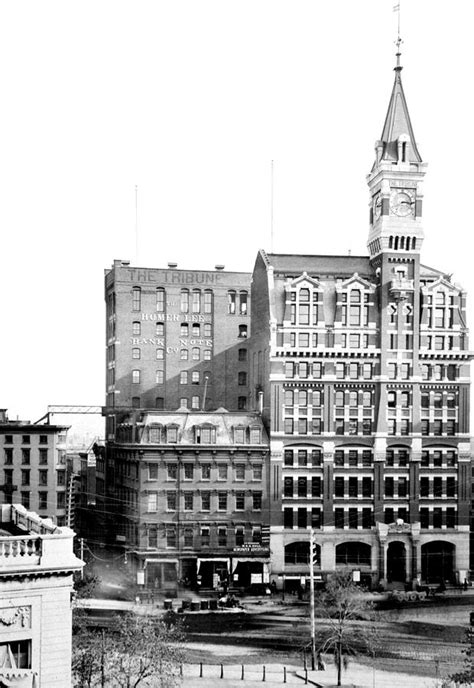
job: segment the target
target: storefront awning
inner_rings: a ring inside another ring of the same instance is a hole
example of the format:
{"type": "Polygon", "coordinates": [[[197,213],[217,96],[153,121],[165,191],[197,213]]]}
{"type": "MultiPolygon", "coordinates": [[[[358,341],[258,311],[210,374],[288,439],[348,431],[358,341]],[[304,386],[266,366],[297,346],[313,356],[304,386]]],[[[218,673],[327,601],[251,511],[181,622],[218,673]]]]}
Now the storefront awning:
{"type": "Polygon", "coordinates": [[[176,559],[161,559],[149,558],[144,560],[144,563],[145,567],[149,564],[160,564],[164,563],[173,564],[178,564],[178,560],[176,559]]]}
{"type": "Polygon", "coordinates": [[[230,559],[228,558],[216,558],[210,557],[208,558],[197,558],[197,567],[198,573],[202,563],[209,562],[216,562],[225,563],[228,571],[230,571],[230,559]]]}
{"type": "Polygon", "coordinates": [[[233,566],[232,569],[233,573],[236,569],[239,563],[263,563],[264,571],[269,562],[267,558],[257,557],[233,557],[232,562],[233,566]]]}

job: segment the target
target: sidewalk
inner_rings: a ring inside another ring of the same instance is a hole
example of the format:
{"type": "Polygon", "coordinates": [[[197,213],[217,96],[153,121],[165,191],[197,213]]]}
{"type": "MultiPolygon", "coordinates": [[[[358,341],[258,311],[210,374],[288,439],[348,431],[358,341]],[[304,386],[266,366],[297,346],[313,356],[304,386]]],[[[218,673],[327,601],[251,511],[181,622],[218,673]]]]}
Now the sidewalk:
{"type": "MultiPolygon", "coordinates": [[[[203,668],[203,675],[201,679],[199,665],[184,665],[183,674],[185,688],[240,688],[244,686],[255,685],[264,683],[267,688],[274,688],[284,685],[293,686],[302,686],[306,685],[318,688],[334,688],[337,683],[337,675],[335,665],[328,664],[325,671],[308,671],[306,680],[305,672],[299,668],[290,665],[286,665],[286,682],[283,664],[273,664],[265,666],[265,679],[262,665],[245,665],[243,680],[241,665],[224,665],[222,679],[220,664],[211,665],[205,664],[203,668]]],[[[369,667],[350,662],[347,671],[343,671],[342,682],[343,688],[426,688],[435,688],[437,681],[433,678],[379,670],[374,671],[369,667]]]]}

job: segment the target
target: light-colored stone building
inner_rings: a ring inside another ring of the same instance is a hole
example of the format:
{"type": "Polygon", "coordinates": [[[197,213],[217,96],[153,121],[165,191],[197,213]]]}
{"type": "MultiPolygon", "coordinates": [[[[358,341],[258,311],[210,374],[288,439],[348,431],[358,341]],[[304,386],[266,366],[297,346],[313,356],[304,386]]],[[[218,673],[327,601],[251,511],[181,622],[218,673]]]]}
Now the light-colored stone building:
{"type": "Polygon", "coordinates": [[[17,688],[67,688],[71,686],[71,595],[73,583],[73,572],[82,568],[82,563],[73,553],[73,532],[68,528],[55,526],[50,519],[41,519],[37,514],[27,511],[22,505],[2,505],[0,516],[0,684],[17,688]]]}

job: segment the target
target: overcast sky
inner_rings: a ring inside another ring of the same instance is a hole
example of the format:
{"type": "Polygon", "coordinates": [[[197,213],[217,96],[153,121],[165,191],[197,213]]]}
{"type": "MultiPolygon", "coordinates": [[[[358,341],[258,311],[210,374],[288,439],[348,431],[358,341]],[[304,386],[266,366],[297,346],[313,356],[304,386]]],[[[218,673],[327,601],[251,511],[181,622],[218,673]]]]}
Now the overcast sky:
{"type": "MultiPolygon", "coordinates": [[[[230,270],[251,271],[258,248],[271,249],[271,163],[274,159],[274,251],[367,255],[368,195],[365,179],[374,159],[374,141],[380,136],[394,79],[396,25],[395,0],[229,0],[30,1],[0,3],[1,129],[0,161],[2,250],[1,285],[1,406],[9,408],[11,418],[39,419],[49,404],[104,404],[104,323],[103,274],[115,258],[130,259],[133,265],[163,267],[171,260],[183,268],[210,269],[218,262],[230,270]],[[138,189],[138,256],[135,233],[135,185],[138,189]]],[[[472,96],[474,3],[470,0],[401,0],[402,78],[419,151],[428,165],[424,201],[425,239],[422,262],[448,272],[470,292],[470,321],[474,320],[474,274],[471,248],[474,144],[472,96]]]]}

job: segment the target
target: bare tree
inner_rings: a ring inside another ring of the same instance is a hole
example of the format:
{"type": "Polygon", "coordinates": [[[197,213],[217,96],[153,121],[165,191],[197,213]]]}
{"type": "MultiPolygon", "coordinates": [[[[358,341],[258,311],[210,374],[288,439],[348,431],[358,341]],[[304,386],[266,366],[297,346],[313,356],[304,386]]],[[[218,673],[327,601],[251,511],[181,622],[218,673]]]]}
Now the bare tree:
{"type": "Polygon", "coordinates": [[[372,641],[373,634],[370,626],[356,625],[353,623],[362,619],[371,620],[371,603],[363,597],[361,588],[352,581],[352,573],[337,572],[328,579],[325,590],[320,593],[317,599],[318,614],[326,620],[327,630],[322,631],[322,641],[318,652],[332,652],[337,669],[337,686],[341,686],[342,668],[347,666],[350,657],[355,656],[363,649],[373,652],[372,641]]]}
{"type": "Polygon", "coordinates": [[[184,638],[180,627],[151,616],[139,616],[129,613],[117,619],[114,630],[113,651],[106,654],[106,667],[105,671],[109,685],[122,688],[136,688],[142,685],[150,685],[147,680],[152,677],[154,686],[160,686],[164,688],[171,688],[180,682],[179,670],[183,657],[182,643],[184,638]]]}

